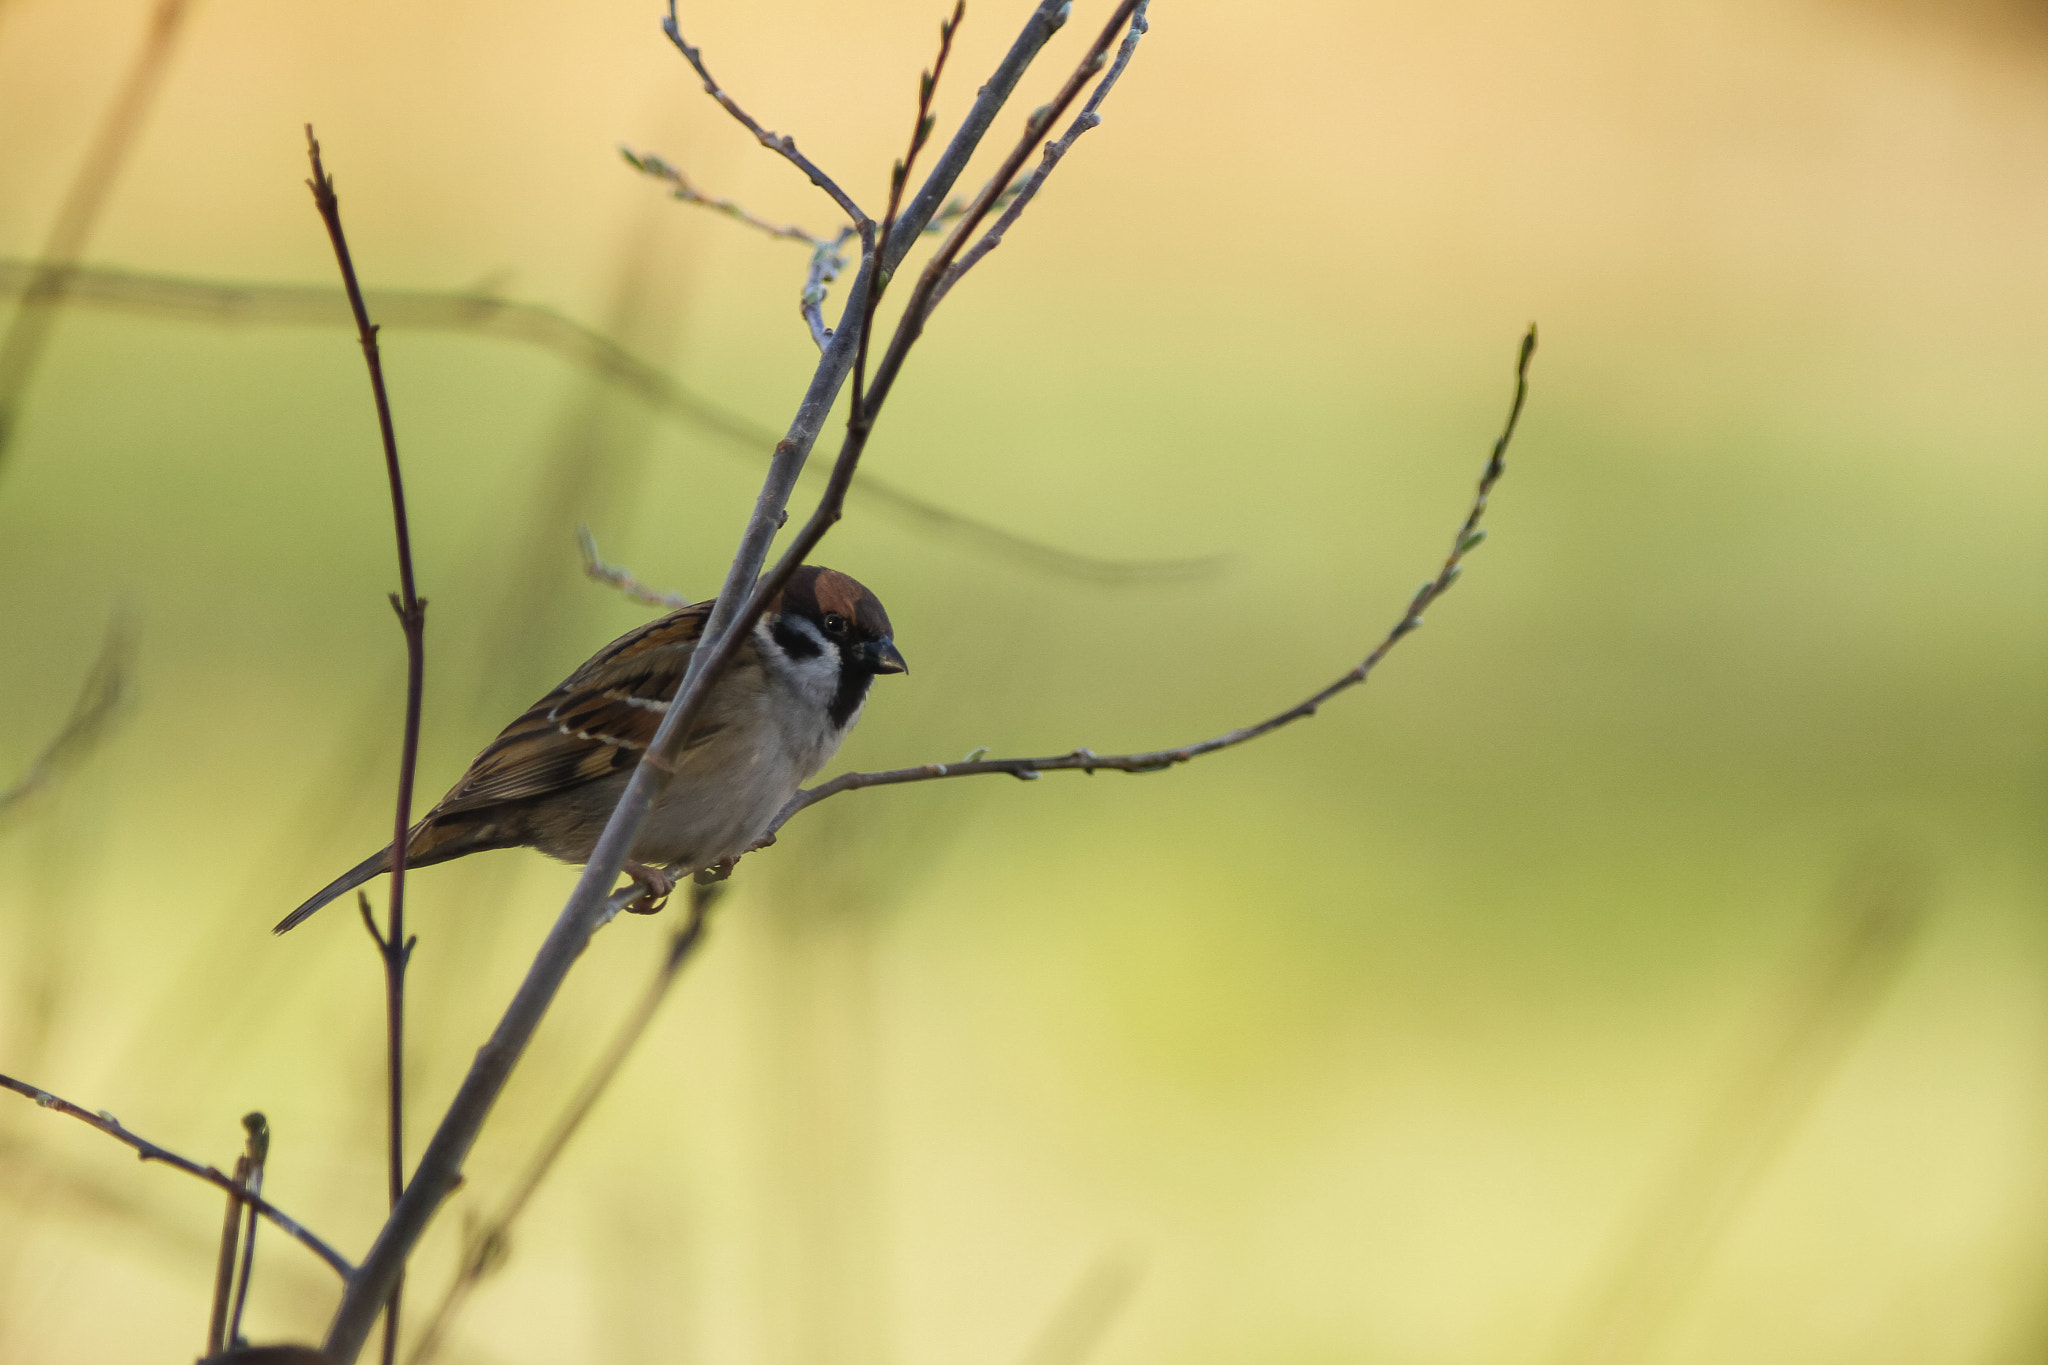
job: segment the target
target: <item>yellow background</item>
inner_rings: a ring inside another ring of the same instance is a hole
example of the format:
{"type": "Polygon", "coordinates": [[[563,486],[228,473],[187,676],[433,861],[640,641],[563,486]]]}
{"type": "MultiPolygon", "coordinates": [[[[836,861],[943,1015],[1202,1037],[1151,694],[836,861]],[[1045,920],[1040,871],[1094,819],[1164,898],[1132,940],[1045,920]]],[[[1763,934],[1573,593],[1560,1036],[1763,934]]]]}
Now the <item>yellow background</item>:
{"type": "MultiPolygon", "coordinates": [[[[1267,741],[1166,775],[980,779],[840,797],[743,865],[698,962],[470,1307],[448,1358],[472,1362],[971,1363],[2010,1362],[2048,1351],[2042,898],[2044,436],[2048,436],[2048,34],[2018,9],[1804,0],[1284,3],[1159,5],[1131,72],[1011,239],[947,300],[883,418],[869,466],[928,499],[1072,550],[1115,557],[1221,557],[1208,575],[1109,588],[1059,579],[861,500],[819,556],[880,592],[914,672],[883,681],[838,767],[1182,743],[1279,710],[1355,662],[1441,558],[1505,408],[1521,328],[1543,326],[1526,424],[1466,579],[1367,687],[1267,741]],[[1871,859],[1927,877],[1926,923],[1862,994],[1829,995],[1832,887],[1871,859]],[[1624,1348],[1588,1344],[1647,1304],[1624,1348]]],[[[276,1131],[267,1193],[356,1256],[382,1216],[381,1001],[374,959],[345,906],[276,941],[275,918],[387,837],[401,694],[388,509],[360,356],[340,328],[223,326],[74,309],[61,319],[0,482],[0,786],[59,728],[114,610],[138,623],[133,706],[92,758],[0,829],[0,1067],[221,1164],[253,1107],[276,1131]]],[[[766,217],[832,228],[833,206],[705,99],[645,4],[196,2],[158,101],[85,252],[92,263],[198,278],[329,284],[334,269],[305,188],[301,124],[316,123],[371,287],[487,288],[565,311],[767,428],[785,422],[816,355],[795,314],[804,250],[664,198],[615,148],[651,149],[766,217]]],[[[649,581],[708,596],[751,499],[760,453],[674,420],[531,346],[393,328],[385,338],[430,631],[422,807],[506,718],[645,611],[578,577],[573,525],[649,581]]],[[[181,1361],[201,1346],[220,1201],[75,1124],[8,1097],[0,1107],[0,1360],[181,1361]]],[[[877,207],[940,15],[908,0],[689,7],[684,11],[720,81],[877,207]]],[[[418,1150],[574,876],[514,851],[417,874],[411,1150],[418,1150]]],[[[149,12],[138,0],[0,0],[0,254],[34,255],[149,12]]],[[[443,1287],[465,1220],[490,1210],[661,954],[672,917],[608,928],[572,979],[416,1264],[412,1321],[443,1287]]],[[[248,1327],[256,1340],[317,1336],[335,1297],[324,1267],[266,1230],[248,1327]]],[[[973,6],[938,111],[957,118],[1026,9],[973,6]]],[[[1006,143],[1102,19],[1078,12],[991,139],[1006,143]]]]}

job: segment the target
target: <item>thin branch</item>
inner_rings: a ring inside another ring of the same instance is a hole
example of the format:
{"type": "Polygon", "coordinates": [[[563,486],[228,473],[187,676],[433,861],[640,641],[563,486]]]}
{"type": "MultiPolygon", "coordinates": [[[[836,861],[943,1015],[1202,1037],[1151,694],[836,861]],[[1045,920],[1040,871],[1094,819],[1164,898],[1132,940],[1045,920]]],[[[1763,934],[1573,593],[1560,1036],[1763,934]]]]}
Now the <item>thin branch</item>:
{"type": "Polygon", "coordinates": [[[598,1062],[564,1110],[496,1215],[470,1235],[460,1267],[408,1358],[408,1365],[427,1365],[439,1351],[454,1320],[477,1285],[502,1263],[508,1249],[510,1230],[645,1033],[703,935],[709,910],[725,889],[722,883],[695,883],[690,889],[689,915],[672,937],[660,968],[598,1062]]]}
{"type": "MultiPolygon", "coordinates": [[[[370,290],[364,296],[381,327],[469,333],[538,347],[610,380],[668,417],[704,430],[751,454],[774,447],[775,433],[689,389],[605,336],[549,308],[470,291],[370,290]]],[[[69,279],[64,302],[143,315],[222,324],[324,325],[351,319],[346,303],[331,288],[216,281],[81,267],[69,279]]],[[[1119,560],[1077,554],[943,507],[864,471],[852,491],[908,525],[933,534],[963,538],[1041,572],[1110,586],[1208,575],[1223,562],[1218,556],[1163,560],[1119,560]]],[[[0,258],[0,295],[24,291],[37,275],[37,263],[0,258]]],[[[957,219],[965,207],[954,201],[943,212],[957,219]]],[[[833,337],[819,316],[813,336],[833,337]]],[[[921,231],[937,231],[942,220],[935,216],[921,231]]]]}
{"type": "Polygon", "coordinates": [[[143,1162],[155,1161],[193,1176],[247,1202],[271,1222],[320,1257],[347,1282],[356,1272],[355,1266],[311,1232],[261,1196],[242,1190],[232,1177],[211,1166],[202,1165],[142,1138],[126,1128],[111,1114],[104,1111],[95,1114],[51,1093],[0,1073],[0,1088],[27,1097],[42,1107],[70,1116],[133,1148],[143,1162]]]}
{"type": "MultiPolygon", "coordinates": [[[[249,1209],[242,1239],[241,1260],[230,1318],[224,1344],[231,1347],[241,1340],[241,1326],[253,1265],[257,1225],[254,1209],[249,1209]]],[[[247,1172],[243,1182],[248,1192],[260,1194],[269,1148],[270,1136],[266,1117],[260,1112],[252,1112],[244,1116],[247,1172]]]]}
{"type": "MultiPolygon", "coordinates": [[[[369,374],[379,425],[391,502],[401,587],[391,598],[405,641],[407,660],[406,704],[392,841],[387,931],[379,932],[366,897],[358,895],[364,921],[378,950],[385,983],[387,1048],[387,1181],[391,1207],[396,1207],[404,1191],[404,978],[415,941],[405,936],[404,894],[424,687],[424,631],[426,602],[417,595],[403,482],[389,400],[382,370],[376,327],[370,320],[344,233],[332,178],[326,174],[311,124],[305,131],[312,177],[308,183],[331,242],[350,303],[369,374]]],[[[384,1365],[394,1362],[400,1323],[403,1274],[395,1278],[388,1292],[383,1349],[384,1365]]]]}
{"type": "Polygon", "coordinates": [[[667,184],[674,199],[714,210],[776,238],[801,242],[816,248],[831,241],[793,225],[777,225],[755,215],[733,200],[705,194],[690,183],[683,172],[657,155],[637,152],[621,145],[621,155],[635,170],[667,184]]]}
{"type": "Polygon", "coordinates": [[[599,557],[594,539],[588,527],[578,525],[577,532],[586,577],[609,584],[633,600],[671,610],[675,610],[690,604],[690,599],[678,594],[654,589],[645,585],[628,569],[608,563],[599,557]]]}
{"type": "Polygon", "coordinates": [[[1425,612],[1458,581],[1465,556],[1485,539],[1480,525],[1493,489],[1504,473],[1504,457],[1516,429],[1526,398],[1528,369],[1538,338],[1533,325],[1522,341],[1517,363],[1515,389],[1510,411],[1479,482],[1476,494],[1439,573],[1416,592],[1402,617],[1360,663],[1306,699],[1260,722],[1211,738],[1170,749],[1099,756],[1085,747],[1060,755],[1037,758],[983,759],[974,754],[960,763],[936,763],[894,770],[848,773],[797,794],[779,814],[764,838],[764,843],[800,811],[845,791],[957,777],[1002,774],[1033,781],[1042,773],[1056,771],[1155,773],[1256,739],[1315,714],[1326,701],[1363,682],[1395,646],[1422,624],[1425,612]]]}
{"type": "MultiPolygon", "coordinates": [[[[384,1225],[331,1321],[324,1348],[335,1365],[353,1365],[381,1306],[435,1212],[458,1184],[467,1154],[549,1006],[594,933],[639,891],[612,892],[641,823],[672,775],[652,751],[636,766],[571,894],[490,1038],[486,1041],[423,1153],[402,1200],[384,1225]]],[[[697,648],[652,748],[670,744],[688,707],[700,707],[706,685],[715,677],[710,656],[747,630],[742,612],[760,613],[750,598],[805,460],[851,367],[855,329],[842,325],[832,338],[775,454],[697,648]]],[[[1062,18],[1066,0],[1041,0],[903,217],[906,243],[919,233],[948,193],[984,131],[1062,18]]],[[[827,495],[842,500],[852,466],[843,453],[827,495]]],[[[862,284],[857,280],[841,319],[862,317],[862,284]]]]}
{"type": "Polygon", "coordinates": [[[229,1343],[229,1321],[239,1241],[243,1220],[242,1188],[247,1184],[250,1166],[247,1154],[237,1158],[232,1177],[237,1189],[227,1197],[216,1266],[216,1272],[205,1354],[211,1356],[219,1354],[229,1343]]]}
{"type": "Polygon", "coordinates": [[[1147,19],[1148,0],[1141,0],[1133,13],[1129,28],[1111,67],[1059,141],[1046,144],[1040,164],[1025,183],[1009,188],[1010,202],[995,224],[946,272],[933,291],[933,307],[946,296],[961,277],[1001,244],[1006,234],[1034,198],[1051,173],[1081,135],[1101,124],[1100,107],[1127,67],[1139,42],[1149,30],[1147,19]]]}
{"type": "Polygon", "coordinates": [[[0,468],[18,420],[22,400],[35,372],[55,322],[57,306],[66,295],[77,260],[154,99],[188,8],[190,0],[157,0],[142,47],[81,161],[45,240],[38,269],[4,335],[0,335],[0,468]]]}
{"type": "Polygon", "coordinates": [[[782,156],[806,174],[813,184],[826,192],[849,218],[856,230],[865,231],[872,222],[836,182],[800,152],[791,138],[768,131],[743,110],[716,82],[702,61],[700,50],[689,45],[680,33],[674,0],[670,0],[668,14],[661,24],[665,33],[701,78],[704,90],[753,135],[760,144],[782,156]]]}
{"type": "Polygon", "coordinates": [[[119,711],[127,693],[133,650],[133,631],[126,617],[118,614],[109,623],[101,649],[84,682],[63,727],[14,784],[0,792],[0,818],[41,791],[95,746],[119,711]]]}
{"type": "Polygon", "coordinates": [[[951,17],[941,22],[939,50],[933,68],[921,74],[913,131],[905,157],[893,165],[887,207],[880,233],[869,260],[869,280],[862,325],[854,359],[849,427],[871,425],[874,408],[867,402],[866,369],[876,311],[891,276],[876,271],[875,264],[888,257],[908,177],[934,126],[931,106],[951,50],[953,37],[964,16],[964,0],[957,0],[951,17]]]}

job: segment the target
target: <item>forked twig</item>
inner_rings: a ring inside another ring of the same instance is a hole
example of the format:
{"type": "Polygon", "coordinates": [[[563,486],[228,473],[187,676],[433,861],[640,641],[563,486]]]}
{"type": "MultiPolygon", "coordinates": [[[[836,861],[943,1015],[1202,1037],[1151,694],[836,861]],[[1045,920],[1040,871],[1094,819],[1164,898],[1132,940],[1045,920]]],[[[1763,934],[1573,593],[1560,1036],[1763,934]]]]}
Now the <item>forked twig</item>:
{"type": "Polygon", "coordinates": [[[797,813],[834,795],[863,788],[978,775],[1003,774],[1034,781],[1042,772],[1059,771],[1153,773],[1254,740],[1315,713],[1326,701],[1363,682],[1394,647],[1422,624],[1424,614],[1459,578],[1464,557],[1485,539],[1480,525],[1493,489],[1504,472],[1504,458],[1525,403],[1529,365],[1538,337],[1533,325],[1520,344],[1511,409],[1479,482],[1476,494],[1439,573],[1416,592],[1402,617],[1372,651],[1344,675],[1297,704],[1262,721],[1215,737],[1166,750],[1100,756],[1084,748],[1060,755],[1038,758],[986,759],[975,757],[956,763],[937,763],[893,770],[848,773],[801,792],[779,814],[765,837],[770,838],[797,813]]]}
{"type": "Polygon", "coordinates": [[[1147,20],[1148,0],[1141,0],[1133,13],[1127,33],[1110,68],[1060,140],[1046,144],[1039,166],[1022,185],[1013,184],[1008,193],[1011,200],[994,225],[944,273],[933,292],[933,306],[943,299],[962,275],[1002,244],[1003,238],[1035,197],[1051,173],[1081,135],[1101,124],[1100,107],[1127,67],[1141,38],[1150,30],[1147,20]]]}
{"type": "MultiPolygon", "coordinates": [[[[365,895],[358,896],[363,921],[378,952],[385,982],[387,1049],[387,1181],[390,1204],[395,1208],[404,1190],[404,1024],[405,974],[416,940],[405,935],[404,896],[424,689],[424,632],[426,601],[417,595],[404,487],[389,399],[382,371],[376,326],[370,320],[345,235],[332,179],[325,171],[311,125],[306,126],[307,147],[312,177],[308,182],[337,260],[367,366],[380,430],[398,557],[400,591],[390,597],[405,639],[407,664],[406,699],[389,877],[388,930],[380,931],[365,895]]],[[[402,1274],[390,1288],[386,1305],[383,1361],[389,1365],[395,1360],[403,1286],[402,1274]]]]}
{"type": "Polygon", "coordinates": [[[347,1282],[357,1268],[325,1242],[261,1196],[242,1189],[232,1177],[211,1166],[195,1162],[134,1134],[108,1112],[92,1113],[65,1099],[9,1076],[0,1073],[0,1088],[32,1100],[42,1107],[70,1116],[133,1148],[143,1162],[155,1161],[196,1177],[240,1199],[322,1259],[347,1282]]]}
{"type": "Polygon", "coordinates": [[[701,78],[704,90],[752,134],[760,144],[782,156],[805,173],[811,182],[826,192],[847,215],[857,231],[864,233],[872,227],[872,222],[838,184],[798,150],[792,138],[770,132],[753,119],[712,77],[702,60],[700,50],[689,45],[680,33],[674,0],[670,0],[669,11],[662,24],[664,32],[701,78]]]}

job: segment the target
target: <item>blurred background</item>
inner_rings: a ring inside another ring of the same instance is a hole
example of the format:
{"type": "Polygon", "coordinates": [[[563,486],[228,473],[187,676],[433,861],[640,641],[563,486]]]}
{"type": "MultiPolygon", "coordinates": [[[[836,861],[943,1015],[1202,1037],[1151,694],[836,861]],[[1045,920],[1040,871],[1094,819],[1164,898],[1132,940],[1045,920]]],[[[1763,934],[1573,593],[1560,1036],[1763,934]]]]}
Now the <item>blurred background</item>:
{"type": "MultiPolygon", "coordinates": [[[[915,671],[883,683],[834,769],[1192,741],[1281,709],[1351,666],[1443,556],[1506,407],[1521,329],[1543,327],[1526,422],[1466,579],[1365,688],[1263,742],[1160,776],[968,781],[856,793],[809,812],[738,872],[698,959],[452,1331],[441,1360],[1026,1365],[1139,1362],[2029,1362],[2048,1358],[2048,945],[2041,928],[2048,399],[2048,16],[2038,6],[1826,0],[1284,2],[1255,8],[1165,3],[1106,111],[1005,245],[945,303],[887,410],[865,468],[897,489],[1073,556],[1207,562],[1199,573],[1092,573],[866,495],[819,556],[878,589],[915,671]]],[[[816,354],[796,314],[806,251],[668,198],[618,157],[629,144],[771,219],[834,230],[833,206],[705,99],[646,4],[189,2],[98,191],[94,147],[139,63],[157,0],[0,0],[0,325],[53,240],[88,266],[171,278],[54,312],[0,466],[0,789],[26,774],[72,712],[114,619],[134,640],[112,723],[0,817],[0,1068],[224,1166],[253,1107],[275,1130],[267,1194],[356,1256],[383,1216],[382,1003],[377,962],[346,906],[273,940],[278,916],[388,837],[403,687],[388,509],[367,385],[304,180],[302,124],[317,125],[369,287],[491,295],[602,334],[680,386],[661,404],[565,347],[449,319],[384,335],[430,627],[422,809],[508,717],[647,610],[580,576],[573,527],[655,585],[708,596],[816,354]],[[218,283],[310,287],[313,306],[226,308],[218,283]]],[[[78,1125],[8,1097],[0,1107],[0,1360],[181,1361],[203,1343],[220,1199],[78,1125]]],[[[725,87],[878,208],[935,40],[937,5],[783,0],[686,8],[683,25],[725,87]]],[[[410,1146],[415,1155],[573,881],[574,870],[508,851],[416,874],[410,1146]]],[[[677,914],[609,927],[577,970],[417,1260],[407,1307],[415,1327],[664,953],[677,914]]],[[[245,1330],[256,1340],[317,1338],[336,1297],[324,1267],[266,1231],[245,1330]]],[[[1023,2],[973,5],[937,108],[948,128],[1023,20],[1023,2]]],[[[1080,6],[990,140],[1005,145],[1102,21],[1080,6]]]]}

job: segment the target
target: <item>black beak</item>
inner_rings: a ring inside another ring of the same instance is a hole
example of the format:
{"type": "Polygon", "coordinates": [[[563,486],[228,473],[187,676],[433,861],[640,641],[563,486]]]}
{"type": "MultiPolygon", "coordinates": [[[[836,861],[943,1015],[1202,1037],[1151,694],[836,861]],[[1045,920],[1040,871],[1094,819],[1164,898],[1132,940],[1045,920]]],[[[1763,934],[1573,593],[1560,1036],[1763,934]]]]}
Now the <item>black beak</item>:
{"type": "Polygon", "coordinates": [[[860,653],[871,672],[878,675],[883,674],[908,673],[908,666],[891,638],[885,637],[878,640],[870,641],[860,646],[860,653]]]}

